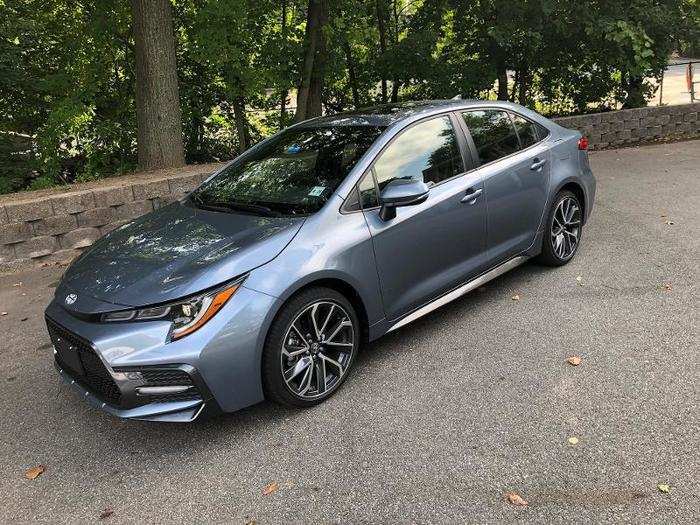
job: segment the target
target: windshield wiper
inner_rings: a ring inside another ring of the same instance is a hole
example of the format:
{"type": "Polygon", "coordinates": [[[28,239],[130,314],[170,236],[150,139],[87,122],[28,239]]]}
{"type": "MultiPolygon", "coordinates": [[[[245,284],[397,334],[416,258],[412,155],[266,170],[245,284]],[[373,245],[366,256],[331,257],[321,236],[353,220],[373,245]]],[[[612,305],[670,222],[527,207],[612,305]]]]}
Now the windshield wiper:
{"type": "Polygon", "coordinates": [[[215,211],[232,212],[238,211],[242,212],[271,217],[278,217],[283,215],[274,211],[270,208],[262,205],[237,201],[218,201],[206,202],[198,196],[195,200],[196,204],[201,208],[215,211]]]}

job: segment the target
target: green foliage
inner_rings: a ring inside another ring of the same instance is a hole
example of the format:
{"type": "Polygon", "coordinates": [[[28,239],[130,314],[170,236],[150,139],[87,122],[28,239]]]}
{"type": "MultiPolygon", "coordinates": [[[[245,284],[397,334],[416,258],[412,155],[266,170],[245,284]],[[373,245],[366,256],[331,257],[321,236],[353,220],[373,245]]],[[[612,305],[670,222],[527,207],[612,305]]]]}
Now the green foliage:
{"type": "MultiPolygon", "coordinates": [[[[562,1],[552,0],[329,0],[329,21],[324,30],[327,53],[322,95],[325,111],[335,112],[383,102],[423,98],[496,97],[497,80],[509,72],[511,81],[499,95],[554,115],[643,105],[653,92],[651,80],[660,75],[672,51],[700,54],[700,13],[697,0],[562,1]]],[[[130,0],[0,0],[0,193],[94,179],[136,169],[135,71],[130,0]]],[[[291,123],[294,112],[294,92],[300,81],[308,0],[172,0],[186,159],[191,163],[230,159],[242,148],[291,123]]]]}

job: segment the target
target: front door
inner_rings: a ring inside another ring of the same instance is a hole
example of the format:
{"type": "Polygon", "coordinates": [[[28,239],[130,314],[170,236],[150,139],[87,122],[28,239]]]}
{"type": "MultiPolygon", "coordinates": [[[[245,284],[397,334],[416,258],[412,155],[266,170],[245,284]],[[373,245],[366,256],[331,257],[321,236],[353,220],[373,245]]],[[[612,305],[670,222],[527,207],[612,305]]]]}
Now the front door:
{"type": "Polygon", "coordinates": [[[501,262],[524,251],[532,245],[541,221],[547,195],[550,159],[548,148],[540,141],[535,124],[519,115],[494,109],[464,111],[462,115],[481,161],[479,172],[482,178],[487,199],[488,245],[491,265],[501,262]]]}
{"type": "Polygon", "coordinates": [[[359,185],[366,219],[372,236],[386,315],[389,320],[395,320],[477,274],[485,264],[486,236],[485,199],[482,180],[467,154],[463,136],[455,132],[452,118],[447,114],[414,123],[401,132],[380,155],[359,185]],[[401,178],[418,179],[431,186],[427,200],[420,204],[398,208],[396,217],[386,222],[379,218],[376,196],[390,181],[401,178]]]}

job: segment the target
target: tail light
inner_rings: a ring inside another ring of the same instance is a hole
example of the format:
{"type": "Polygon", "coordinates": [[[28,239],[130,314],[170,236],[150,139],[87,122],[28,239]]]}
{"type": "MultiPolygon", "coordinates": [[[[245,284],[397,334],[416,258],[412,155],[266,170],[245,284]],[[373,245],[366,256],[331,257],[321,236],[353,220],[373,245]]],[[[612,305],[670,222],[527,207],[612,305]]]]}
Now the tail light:
{"type": "Polygon", "coordinates": [[[589,146],[589,140],[585,137],[581,137],[578,142],[578,149],[583,151],[588,150],[589,146]]]}

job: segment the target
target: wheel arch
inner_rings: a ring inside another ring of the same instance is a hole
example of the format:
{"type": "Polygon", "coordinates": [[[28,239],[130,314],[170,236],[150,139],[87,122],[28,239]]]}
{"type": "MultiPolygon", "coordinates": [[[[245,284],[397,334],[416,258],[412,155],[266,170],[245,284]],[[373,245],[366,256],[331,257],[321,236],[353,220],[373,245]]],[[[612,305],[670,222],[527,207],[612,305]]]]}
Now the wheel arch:
{"type": "Polygon", "coordinates": [[[370,324],[366,302],[358,290],[358,287],[353,285],[349,279],[345,279],[338,275],[322,273],[318,275],[313,275],[289,289],[280,298],[281,300],[275,313],[274,318],[276,318],[283,306],[299,294],[311,288],[318,287],[323,287],[333,289],[342,295],[351,303],[357,314],[361,327],[361,338],[362,342],[367,342],[369,337],[369,326],[370,324]]]}
{"type": "Polygon", "coordinates": [[[553,197],[563,191],[569,191],[575,195],[581,204],[582,208],[581,213],[584,225],[586,221],[588,205],[584,188],[580,183],[573,179],[569,179],[561,184],[554,193],[553,197]]]}

